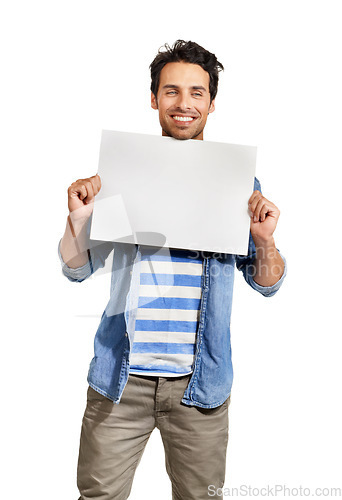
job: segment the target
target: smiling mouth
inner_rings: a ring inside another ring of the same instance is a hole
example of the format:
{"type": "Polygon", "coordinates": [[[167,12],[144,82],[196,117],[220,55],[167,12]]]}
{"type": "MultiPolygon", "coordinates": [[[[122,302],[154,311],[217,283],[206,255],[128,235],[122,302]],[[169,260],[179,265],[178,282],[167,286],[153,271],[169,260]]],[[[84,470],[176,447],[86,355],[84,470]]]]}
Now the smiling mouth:
{"type": "Polygon", "coordinates": [[[171,115],[173,119],[174,120],[179,123],[185,124],[183,123],[190,123],[192,122],[197,118],[189,116],[171,115]]]}

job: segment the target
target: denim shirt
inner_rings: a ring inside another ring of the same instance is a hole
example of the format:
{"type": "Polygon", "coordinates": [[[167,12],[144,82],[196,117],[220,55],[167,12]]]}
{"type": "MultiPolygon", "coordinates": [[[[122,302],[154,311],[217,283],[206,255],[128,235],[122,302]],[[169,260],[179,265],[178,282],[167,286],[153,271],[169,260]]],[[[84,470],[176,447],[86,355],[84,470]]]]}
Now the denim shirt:
{"type": "MultiPolygon", "coordinates": [[[[253,278],[253,262],[256,252],[254,243],[250,233],[249,238],[248,255],[244,256],[229,254],[211,254],[207,252],[203,255],[202,293],[199,323],[196,339],[196,347],[192,374],[181,401],[186,405],[207,408],[214,408],[223,404],[230,394],[233,380],[233,370],[231,357],[230,326],[235,266],[242,272],[245,280],[252,288],[266,297],[271,297],[278,291],[284,280],[287,270],[286,259],[281,255],[285,266],[283,275],[273,286],[265,287],[256,283],[253,278]]],[[[120,402],[129,374],[130,351],[134,343],[135,322],[138,305],[139,293],[141,251],[139,245],[115,242],[98,243],[89,250],[89,261],[84,266],[74,269],[70,268],[64,263],[58,245],[58,251],[62,266],[62,272],[70,281],[81,282],[89,277],[98,269],[104,266],[106,258],[114,247],[114,254],[111,278],[110,298],[102,317],[94,340],[94,356],[90,364],[87,381],[93,389],[116,403],[120,402]]],[[[255,177],[254,190],[261,190],[259,181],[255,177]]]]}

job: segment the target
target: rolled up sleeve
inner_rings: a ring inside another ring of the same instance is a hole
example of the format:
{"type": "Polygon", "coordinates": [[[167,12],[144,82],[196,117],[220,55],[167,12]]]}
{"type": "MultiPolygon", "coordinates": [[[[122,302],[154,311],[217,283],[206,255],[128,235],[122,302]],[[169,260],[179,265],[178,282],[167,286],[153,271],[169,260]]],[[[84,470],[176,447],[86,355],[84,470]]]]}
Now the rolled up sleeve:
{"type": "MultiPolygon", "coordinates": [[[[64,261],[61,254],[60,247],[62,238],[58,245],[58,254],[62,267],[62,271],[63,275],[73,282],[81,282],[90,277],[93,272],[91,261],[89,258],[88,262],[84,265],[78,268],[70,268],[64,261]]],[[[89,251],[88,254],[89,257],[89,251]]]]}
{"type": "Polygon", "coordinates": [[[252,261],[248,259],[249,262],[237,264],[238,269],[242,271],[245,280],[252,288],[260,293],[266,297],[270,297],[274,295],[280,288],[284,280],[287,273],[287,265],[285,257],[279,252],[279,249],[277,249],[284,263],[284,270],[282,275],[276,283],[271,286],[263,286],[255,282],[253,275],[255,270],[255,266],[254,266],[252,261]]]}
{"type": "MultiPolygon", "coordinates": [[[[81,282],[88,278],[101,267],[102,269],[108,256],[113,249],[113,242],[106,242],[93,240],[89,240],[89,249],[87,250],[88,256],[88,262],[79,268],[70,268],[63,260],[60,249],[61,241],[59,241],[58,248],[58,254],[62,267],[62,272],[71,282],[81,282]]],[[[87,226],[87,235],[89,239],[92,215],[89,219],[87,226]]]]}

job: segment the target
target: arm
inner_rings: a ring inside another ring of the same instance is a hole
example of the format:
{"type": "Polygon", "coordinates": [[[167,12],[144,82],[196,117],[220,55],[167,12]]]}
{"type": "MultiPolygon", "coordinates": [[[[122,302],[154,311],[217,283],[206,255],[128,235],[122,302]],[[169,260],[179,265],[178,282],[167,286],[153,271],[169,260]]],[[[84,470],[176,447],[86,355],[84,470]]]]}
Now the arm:
{"type": "Polygon", "coordinates": [[[65,232],[60,243],[60,253],[63,260],[67,265],[69,267],[73,269],[79,268],[87,264],[89,257],[88,251],[89,247],[89,237],[87,233],[87,226],[89,222],[89,218],[85,218],[84,220],[74,220],[69,213],[67,220],[65,232]]]}
{"type": "Polygon", "coordinates": [[[255,273],[253,277],[254,281],[260,285],[265,287],[269,287],[277,283],[284,273],[285,268],[285,264],[276,247],[273,236],[280,214],[280,212],[276,205],[268,200],[262,195],[261,190],[255,190],[249,200],[248,206],[251,216],[251,225],[250,229],[256,250],[254,262],[255,268],[255,273]]]}
{"type": "Polygon", "coordinates": [[[278,250],[275,245],[273,235],[280,212],[275,205],[264,198],[261,193],[261,188],[259,180],[255,177],[254,187],[254,191],[249,201],[248,207],[251,215],[250,234],[248,252],[248,256],[236,256],[236,267],[242,272],[247,283],[255,290],[267,297],[273,296],[279,289],[283,282],[287,272],[287,266],[285,258],[278,250]]]}
{"type": "Polygon", "coordinates": [[[285,263],[275,245],[273,237],[269,239],[271,240],[263,241],[254,240],[256,251],[255,260],[254,258],[255,273],[253,277],[254,281],[258,284],[265,287],[270,287],[277,283],[284,273],[285,267],[285,263]]]}
{"type": "Polygon", "coordinates": [[[65,232],[58,246],[58,251],[62,267],[63,273],[69,280],[80,282],[87,278],[100,267],[104,266],[105,260],[113,247],[112,243],[92,243],[89,239],[91,220],[95,197],[101,188],[100,176],[96,175],[90,178],[77,180],[68,189],[68,204],[69,212],[65,232]]]}

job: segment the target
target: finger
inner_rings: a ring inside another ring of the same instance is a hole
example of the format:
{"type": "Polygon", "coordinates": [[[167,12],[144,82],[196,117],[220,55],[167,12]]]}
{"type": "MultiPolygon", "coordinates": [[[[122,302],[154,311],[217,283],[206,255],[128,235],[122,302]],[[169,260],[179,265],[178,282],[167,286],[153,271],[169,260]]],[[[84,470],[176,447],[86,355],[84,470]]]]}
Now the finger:
{"type": "Polygon", "coordinates": [[[256,198],[263,195],[262,194],[260,191],[256,190],[252,192],[252,194],[249,200],[248,199],[248,204],[251,204],[255,199],[256,198]]]}
{"type": "Polygon", "coordinates": [[[99,175],[97,174],[94,176],[90,177],[89,181],[90,180],[91,181],[93,188],[94,196],[96,196],[100,190],[101,188],[101,179],[99,175]]]}
{"type": "Polygon", "coordinates": [[[249,208],[252,213],[254,212],[259,201],[259,200],[263,198],[261,193],[259,192],[254,192],[256,193],[252,195],[252,201],[248,204],[249,208]]]}
{"type": "Polygon", "coordinates": [[[258,206],[257,205],[257,210],[259,210],[259,217],[257,213],[256,212],[256,216],[260,218],[257,219],[263,222],[266,218],[266,216],[278,217],[279,211],[275,205],[271,202],[265,198],[263,198],[263,203],[260,207],[258,206]]]}
{"type": "Polygon", "coordinates": [[[260,220],[260,213],[265,204],[265,198],[261,197],[258,201],[255,208],[253,212],[254,218],[254,222],[256,222],[260,220]]]}
{"type": "Polygon", "coordinates": [[[260,215],[259,215],[261,223],[262,222],[266,219],[266,216],[269,210],[269,208],[266,202],[262,207],[260,211],[260,215]]]}
{"type": "Polygon", "coordinates": [[[94,191],[92,181],[91,183],[90,179],[84,182],[84,185],[87,191],[87,195],[85,199],[84,197],[84,202],[87,203],[87,204],[92,202],[94,198],[94,191]]]}
{"type": "Polygon", "coordinates": [[[84,183],[80,180],[72,184],[71,185],[68,189],[68,195],[72,198],[78,198],[83,201],[86,197],[87,195],[87,191],[84,183]]]}
{"type": "Polygon", "coordinates": [[[90,178],[92,178],[97,180],[101,182],[101,178],[99,174],[97,172],[95,175],[90,178]]]}

